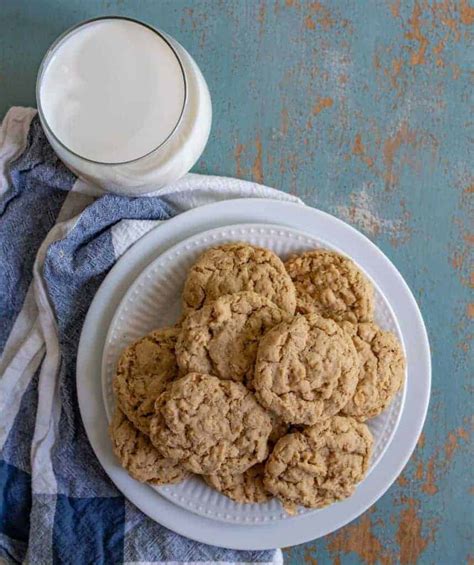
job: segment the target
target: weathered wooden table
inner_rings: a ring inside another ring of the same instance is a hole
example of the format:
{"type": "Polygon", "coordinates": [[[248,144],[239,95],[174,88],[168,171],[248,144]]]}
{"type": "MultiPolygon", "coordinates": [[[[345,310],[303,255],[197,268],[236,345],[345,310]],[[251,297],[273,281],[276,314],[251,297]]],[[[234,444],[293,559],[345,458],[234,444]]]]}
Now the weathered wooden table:
{"type": "Polygon", "coordinates": [[[297,0],[197,1],[71,0],[67,2],[3,0],[0,7],[0,116],[12,105],[34,105],[35,73],[45,49],[61,31],[80,20],[103,14],[118,14],[141,18],[172,34],[193,54],[208,80],[214,105],[214,123],[209,145],[194,171],[248,178],[301,196],[308,203],[338,216],[364,232],[393,260],[412,288],[427,323],[433,354],[433,395],[427,422],[416,452],[399,480],[372,509],[347,527],[324,539],[284,551],[288,563],[432,563],[454,565],[473,561],[473,453],[470,448],[472,392],[470,343],[474,305],[469,303],[472,259],[472,196],[474,191],[473,108],[474,9],[467,0],[430,2],[363,0],[315,2],[297,0]]]}

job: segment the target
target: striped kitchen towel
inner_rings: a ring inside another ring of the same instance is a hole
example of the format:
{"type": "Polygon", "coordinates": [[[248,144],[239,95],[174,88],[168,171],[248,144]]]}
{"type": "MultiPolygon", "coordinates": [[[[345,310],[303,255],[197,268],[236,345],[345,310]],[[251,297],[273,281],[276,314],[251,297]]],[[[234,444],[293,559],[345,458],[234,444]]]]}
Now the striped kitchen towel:
{"type": "Polygon", "coordinates": [[[173,185],[144,197],[134,198],[107,194],[78,180],[58,159],[45,138],[34,109],[12,108],[4,119],[0,131],[0,539],[0,557],[8,562],[51,563],[105,563],[282,562],[281,551],[234,551],[194,542],[170,531],[149,519],[121,495],[100,466],[86,437],[78,407],[75,384],[76,353],[82,325],[93,296],[114,263],[133,243],[151,229],[182,211],[215,201],[243,197],[262,197],[298,202],[295,198],[269,188],[235,179],[190,174],[173,185]]]}

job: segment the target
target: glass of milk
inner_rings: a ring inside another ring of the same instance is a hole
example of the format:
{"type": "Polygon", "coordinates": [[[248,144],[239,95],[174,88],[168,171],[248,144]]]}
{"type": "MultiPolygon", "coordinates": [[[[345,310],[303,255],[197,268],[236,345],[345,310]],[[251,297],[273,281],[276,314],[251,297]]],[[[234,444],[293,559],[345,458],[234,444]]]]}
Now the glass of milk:
{"type": "Polygon", "coordinates": [[[81,178],[108,191],[131,195],[155,191],[179,178],[191,169],[203,151],[209,136],[212,118],[210,94],[203,75],[189,53],[173,38],[139,21],[120,17],[103,17],[81,23],[59,37],[46,53],[39,70],[36,93],[39,116],[47,138],[62,161],[81,178]]]}

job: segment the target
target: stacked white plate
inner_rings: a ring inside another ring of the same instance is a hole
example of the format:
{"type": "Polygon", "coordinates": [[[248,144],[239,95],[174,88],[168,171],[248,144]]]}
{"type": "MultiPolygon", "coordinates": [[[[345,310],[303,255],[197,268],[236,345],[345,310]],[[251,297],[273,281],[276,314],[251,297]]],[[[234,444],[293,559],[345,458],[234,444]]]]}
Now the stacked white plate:
{"type": "Polygon", "coordinates": [[[92,303],[83,330],[78,354],[77,383],[80,407],[85,427],[92,445],[105,470],[125,496],[152,518],[171,529],[196,540],[237,549],[259,549],[294,545],[322,536],[342,526],[363,512],[380,497],[397,477],[413,451],[425,418],[430,393],[430,356],[425,327],[413,296],[399,273],[379,249],[360,233],[341,221],[320,211],[300,205],[268,200],[242,199],[209,205],[180,215],[152,231],[131,248],[109,273],[92,303]],[[407,377],[405,386],[385,412],[368,423],[376,441],[369,473],[350,499],[320,510],[301,509],[297,516],[289,517],[276,500],[261,504],[238,504],[210,488],[198,478],[191,478],[178,485],[156,488],[136,482],[121,467],[113,456],[107,430],[114,403],[111,384],[118,356],[125,346],[153,329],[173,324],[180,315],[180,299],[187,271],[200,253],[211,246],[231,241],[244,241],[271,249],[283,259],[292,253],[320,247],[335,250],[350,256],[373,282],[375,290],[375,318],[380,326],[395,333],[404,346],[407,358],[407,377]]]}

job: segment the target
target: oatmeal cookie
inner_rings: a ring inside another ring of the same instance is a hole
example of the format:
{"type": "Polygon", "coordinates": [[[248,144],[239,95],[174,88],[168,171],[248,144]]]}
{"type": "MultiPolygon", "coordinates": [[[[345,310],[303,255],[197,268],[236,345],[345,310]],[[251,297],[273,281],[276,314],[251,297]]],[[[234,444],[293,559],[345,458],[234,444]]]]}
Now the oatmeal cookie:
{"type": "Polygon", "coordinates": [[[283,322],[268,332],[260,341],[253,382],[259,402],[288,423],[310,425],[339,412],[353,395],[356,387],[360,363],[359,358],[351,339],[335,322],[315,314],[304,316],[298,315],[289,322],[283,322]]]}
{"type": "Polygon", "coordinates": [[[253,466],[243,473],[237,474],[220,473],[202,476],[208,485],[235,501],[241,503],[264,503],[272,497],[264,487],[263,482],[264,464],[260,463],[253,466]]]}
{"type": "Polygon", "coordinates": [[[244,291],[252,291],[269,299],[282,309],[290,314],[294,314],[296,305],[296,292],[293,284],[281,260],[270,250],[254,246],[241,242],[235,242],[211,248],[203,253],[190,270],[185,283],[183,294],[183,308],[185,312],[198,309],[223,295],[244,291]]]}
{"type": "Polygon", "coordinates": [[[150,429],[152,443],[166,456],[180,461],[185,468],[197,474],[213,474],[219,472],[233,474],[245,472],[248,468],[265,459],[268,451],[267,444],[271,429],[271,419],[264,409],[258,404],[253,394],[242,384],[220,379],[214,376],[191,373],[173,382],[157,400],[156,405],[157,415],[152,421],[150,429]]]}
{"type": "Polygon", "coordinates": [[[168,382],[176,378],[178,373],[178,368],[175,355],[175,346],[178,333],[178,329],[174,327],[155,330],[126,348],[120,358],[113,384],[117,401],[121,409],[135,426],[145,434],[149,434],[149,426],[155,400],[162,391],[168,382]]]}
{"type": "Polygon", "coordinates": [[[361,359],[361,367],[358,378],[358,383],[354,395],[343,409],[344,413],[361,421],[377,416],[386,409],[402,386],[405,378],[405,360],[401,345],[393,333],[381,330],[375,323],[363,323],[355,325],[344,324],[344,329],[353,335],[352,339],[361,359]]]}
{"type": "Polygon", "coordinates": [[[143,434],[131,423],[120,409],[116,408],[112,421],[109,428],[109,433],[112,440],[114,453],[120,461],[122,465],[132,477],[142,482],[147,482],[157,485],[178,483],[186,478],[187,472],[176,461],[163,457],[151,443],[148,437],[143,434]]]}
{"type": "Polygon", "coordinates": [[[178,364],[182,373],[195,372],[214,375],[221,378],[241,382],[252,376],[253,372],[258,342],[265,332],[289,316],[266,298],[253,292],[242,292],[236,294],[223,296],[197,311],[191,313],[184,319],[176,347],[176,353],[178,364]]]}
{"type": "Polygon", "coordinates": [[[285,264],[287,270],[295,285],[297,296],[297,311],[304,314],[309,313],[318,313],[323,316],[338,321],[346,320],[352,322],[361,322],[372,321],[374,307],[373,288],[370,282],[353,262],[347,257],[331,251],[319,250],[314,250],[290,258],[285,264]]]}
{"type": "Polygon", "coordinates": [[[312,508],[323,507],[352,495],[357,484],[363,479],[367,472],[371,455],[373,439],[367,426],[350,417],[334,416],[300,432],[288,434],[279,440],[266,463],[264,477],[264,487],[281,500],[288,513],[296,513],[297,504],[312,508]]]}

